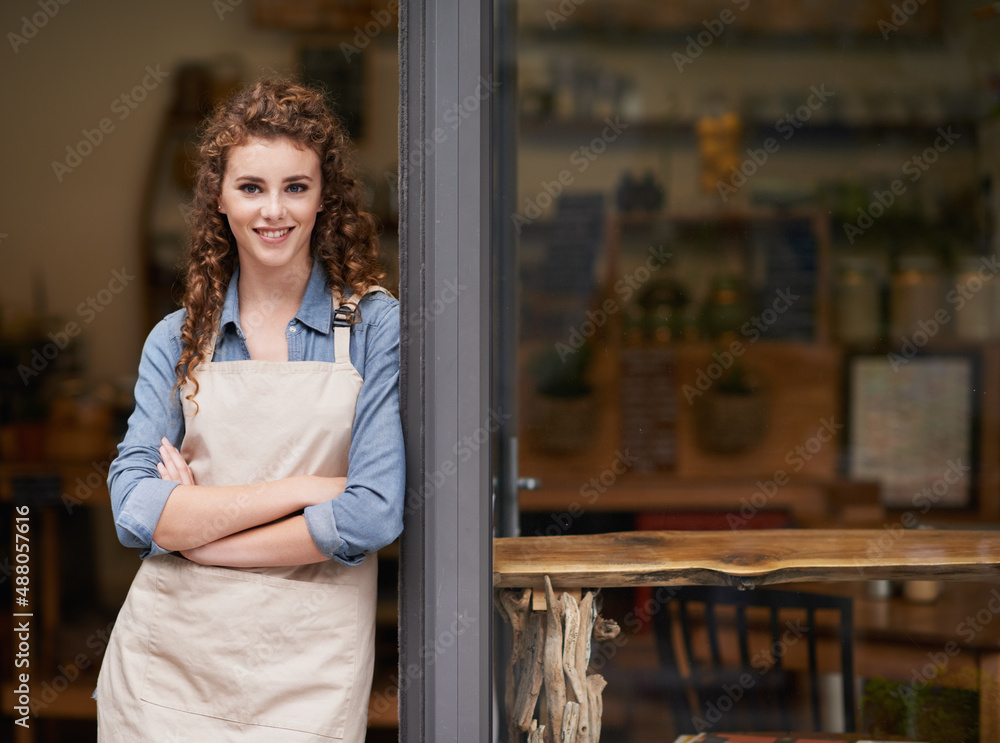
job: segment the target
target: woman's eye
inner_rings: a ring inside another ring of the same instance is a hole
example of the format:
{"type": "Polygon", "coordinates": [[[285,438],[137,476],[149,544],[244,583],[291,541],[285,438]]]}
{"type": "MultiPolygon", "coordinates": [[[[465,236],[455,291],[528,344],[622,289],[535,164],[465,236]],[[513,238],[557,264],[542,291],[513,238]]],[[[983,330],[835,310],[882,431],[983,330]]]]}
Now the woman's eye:
{"type": "Polygon", "coordinates": [[[304,184],[298,183],[294,183],[289,185],[288,190],[293,193],[300,193],[304,192],[308,190],[308,186],[304,184]]]}
{"type": "Polygon", "coordinates": [[[255,194],[260,192],[260,188],[256,184],[248,183],[240,186],[239,189],[244,192],[250,194],[255,194]]]}

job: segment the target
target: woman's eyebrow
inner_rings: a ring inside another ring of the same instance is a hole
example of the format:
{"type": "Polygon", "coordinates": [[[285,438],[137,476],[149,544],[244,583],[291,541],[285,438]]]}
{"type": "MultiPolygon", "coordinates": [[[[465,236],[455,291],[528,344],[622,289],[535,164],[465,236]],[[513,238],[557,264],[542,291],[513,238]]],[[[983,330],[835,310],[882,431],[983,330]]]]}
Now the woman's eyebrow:
{"type": "MultiPolygon", "coordinates": [[[[235,181],[243,181],[257,183],[264,183],[265,179],[258,176],[247,175],[236,176],[235,181]]],[[[294,175],[284,178],[283,182],[287,183],[288,182],[304,180],[309,181],[314,179],[310,176],[306,175],[294,175]]]]}

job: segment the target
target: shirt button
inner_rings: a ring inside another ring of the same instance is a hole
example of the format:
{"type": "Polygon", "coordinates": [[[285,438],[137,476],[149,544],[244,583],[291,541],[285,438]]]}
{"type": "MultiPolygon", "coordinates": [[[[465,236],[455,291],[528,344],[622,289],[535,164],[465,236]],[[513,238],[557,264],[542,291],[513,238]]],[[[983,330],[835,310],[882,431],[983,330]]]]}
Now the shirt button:
{"type": "Polygon", "coordinates": [[[297,327],[295,325],[291,325],[290,328],[290,332],[294,333],[297,331],[297,327]]]}

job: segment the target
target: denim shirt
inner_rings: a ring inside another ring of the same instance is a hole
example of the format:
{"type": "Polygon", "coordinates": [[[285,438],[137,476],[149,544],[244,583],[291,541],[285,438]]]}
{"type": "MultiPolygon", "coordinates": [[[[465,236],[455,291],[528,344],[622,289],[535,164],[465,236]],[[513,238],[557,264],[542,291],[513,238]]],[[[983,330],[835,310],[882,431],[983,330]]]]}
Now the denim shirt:
{"type": "MultiPolygon", "coordinates": [[[[310,534],[321,553],[349,565],[360,563],[367,552],[373,552],[393,541],[402,529],[405,465],[398,397],[399,363],[399,302],[380,291],[365,296],[359,303],[360,321],[350,329],[350,360],[364,381],[357,402],[349,452],[346,490],[337,498],[303,510],[310,534]]],[[[135,392],[136,407],[128,422],[128,429],[109,472],[108,481],[117,533],[123,545],[140,549],[143,558],[168,552],[151,539],[168,496],[179,483],[161,480],[156,467],[161,436],[180,449],[185,430],[174,369],[181,352],[181,326],[187,311],[179,309],[159,322],[150,333],[143,348],[135,392]]],[[[322,268],[315,261],[302,303],[286,330],[289,361],[334,361],[333,302],[322,268]]],[[[250,356],[239,321],[238,269],[230,282],[221,318],[221,326],[213,362],[247,360],[250,356]]]]}

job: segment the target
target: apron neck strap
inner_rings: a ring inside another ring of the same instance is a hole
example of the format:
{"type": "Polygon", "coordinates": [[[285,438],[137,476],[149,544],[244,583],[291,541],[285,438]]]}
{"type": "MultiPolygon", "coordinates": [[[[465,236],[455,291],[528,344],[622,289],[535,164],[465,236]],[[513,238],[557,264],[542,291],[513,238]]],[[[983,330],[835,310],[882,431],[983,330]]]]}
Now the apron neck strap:
{"type": "Polygon", "coordinates": [[[376,285],[367,288],[361,293],[356,292],[347,299],[342,301],[340,291],[335,289],[332,293],[335,307],[333,330],[334,334],[335,356],[335,361],[350,361],[349,348],[350,332],[351,326],[346,319],[341,317],[345,315],[349,316],[358,311],[358,306],[362,297],[370,293],[378,291],[388,293],[384,288],[376,285]]]}
{"type": "Polygon", "coordinates": [[[212,335],[207,351],[204,356],[202,363],[211,363],[213,359],[219,336],[219,334],[216,330],[212,335]]]}

